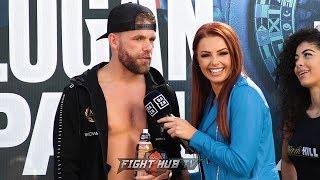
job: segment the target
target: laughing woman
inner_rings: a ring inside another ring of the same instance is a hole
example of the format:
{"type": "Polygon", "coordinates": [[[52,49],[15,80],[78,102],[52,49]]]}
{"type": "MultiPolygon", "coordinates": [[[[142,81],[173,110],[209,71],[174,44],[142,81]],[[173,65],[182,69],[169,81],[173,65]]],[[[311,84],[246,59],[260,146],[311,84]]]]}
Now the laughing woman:
{"type": "Polygon", "coordinates": [[[192,126],[188,121],[175,117],[166,117],[157,121],[165,124],[164,126],[172,137],[178,137],[189,141],[191,147],[198,152],[202,160],[201,163],[204,179],[235,180],[241,179],[270,180],[279,179],[277,170],[275,168],[275,157],[273,136],[272,129],[272,121],[268,105],[261,91],[248,76],[243,75],[243,59],[241,50],[239,40],[235,32],[230,26],[217,22],[202,25],[198,30],[193,41],[192,92],[192,126]]]}
{"type": "Polygon", "coordinates": [[[294,180],[299,179],[307,180],[320,178],[320,94],[320,32],[316,29],[303,29],[290,36],[285,43],[283,50],[279,57],[279,63],[277,69],[277,78],[279,93],[281,97],[281,110],[283,130],[282,161],[281,166],[282,180],[294,180]]]}

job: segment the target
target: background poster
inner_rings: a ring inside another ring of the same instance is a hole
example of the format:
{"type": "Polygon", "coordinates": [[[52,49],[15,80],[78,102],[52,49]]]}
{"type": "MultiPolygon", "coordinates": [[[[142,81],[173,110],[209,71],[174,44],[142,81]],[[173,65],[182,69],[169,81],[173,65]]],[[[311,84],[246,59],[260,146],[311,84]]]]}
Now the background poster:
{"type": "MultiPolygon", "coordinates": [[[[52,139],[53,119],[58,102],[63,88],[68,82],[69,78],[79,74],[101,61],[108,61],[110,56],[107,40],[94,41],[107,30],[107,16],[111,8],[121,3],[128,2],[124,0],[47,0],[43,1],[29,0],[0,0],[0,180],[27,180],[36,179],[42,180],[53,179],[52,139]]],[[[281,50],[284,40],[292,33],[303,27],[313,27],[320,22],[320,0],[171,0],[139,0],[140,4],[147,6],[157,14],[158,29],[152,65],[162,72],[164,76],[178,93],[179,103],[183,116],[190,120],[190,97],[192,40],[196,29],[203,23],[214,21],[221,21],[229,24],[236,29],[240,38],[245,57],[245,68],[249,75],[261,88],[267,99],[272,111],[277,161],[280,161],[280,145],[278,127],[277,105],[273,72],[277,60],[276,56],[281,50]]]]}

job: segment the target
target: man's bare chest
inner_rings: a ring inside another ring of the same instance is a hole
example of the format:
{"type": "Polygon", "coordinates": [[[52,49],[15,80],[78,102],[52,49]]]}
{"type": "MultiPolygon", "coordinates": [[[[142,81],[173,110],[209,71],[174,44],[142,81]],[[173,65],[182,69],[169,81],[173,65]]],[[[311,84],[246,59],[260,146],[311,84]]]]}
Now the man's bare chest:
{"type": "Polygon", "coordinates": [[[124,91],[120,89],[119,90],[110,92],[105,91],[104,94],[105,97],[107,110],[108,126],[109,133],[124,132],[139,131],[146,127],[146,113],[143,102],[144,92],[130,91],[124,91]]]}

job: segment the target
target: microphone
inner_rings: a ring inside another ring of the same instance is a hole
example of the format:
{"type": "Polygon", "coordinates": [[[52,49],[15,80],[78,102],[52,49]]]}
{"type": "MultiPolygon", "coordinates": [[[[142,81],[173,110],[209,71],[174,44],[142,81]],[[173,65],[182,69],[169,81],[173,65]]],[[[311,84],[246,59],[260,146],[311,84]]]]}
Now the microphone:
{"type": "MultiPolygon", "coordinates": [[[[172,115],[172,107],[171,107],[170,103],[174,97],[172,97],[172,94],[169,94],[168,89],[162,86],[158,86],[144,97],[144,102],[145,108],[147,112],[147,115],[151,121],[152,122],[148,122],[149,127],[154,128],[148,132],[152,132],[153,137],[154,136],[156,141],[159,140],[165,140],[164,135],[163,136],[164,129],[163,124],[161,124],[157,123],[157,120],[170,115],[171,113],[172,115]],[[158,130],[156,129],[160,129],[160,131],[158,130]]],[[[187,141],[183,139],[179,139],[179,142],[184,148],[188,154],[192,154],[195,152],[189,146],[187,141]]]]}

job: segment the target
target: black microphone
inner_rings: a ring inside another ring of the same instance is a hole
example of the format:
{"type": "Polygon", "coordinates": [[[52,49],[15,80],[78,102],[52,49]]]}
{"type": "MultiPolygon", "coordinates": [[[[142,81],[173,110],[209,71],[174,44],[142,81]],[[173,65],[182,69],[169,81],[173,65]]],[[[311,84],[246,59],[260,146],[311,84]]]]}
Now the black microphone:
{"type": "MultiPolygon", "coordinates": [[[[152,120],[148,124],[149,128],[153,128],[148,132],[153,133],[150,135],[155,137],[155,141],[160,140],[165,140],[163,133],[164,130],[163,123],[160,124],[156,121],[164,117],[169,116],[173,112],[171,107],[170,102],[172,102],[173,97],[172,96],[165,87],[161,86],[159,86],[147,94],[144,98],[144,103],[148,118],[152,120]],[[159,129],[161,130],[156,130],[159,129]]],[[[183,139],[179,139],[180,144],[182,145],[188,154],[192,154],[195,152],[188,145],[187,141],[183,139]]]]}

